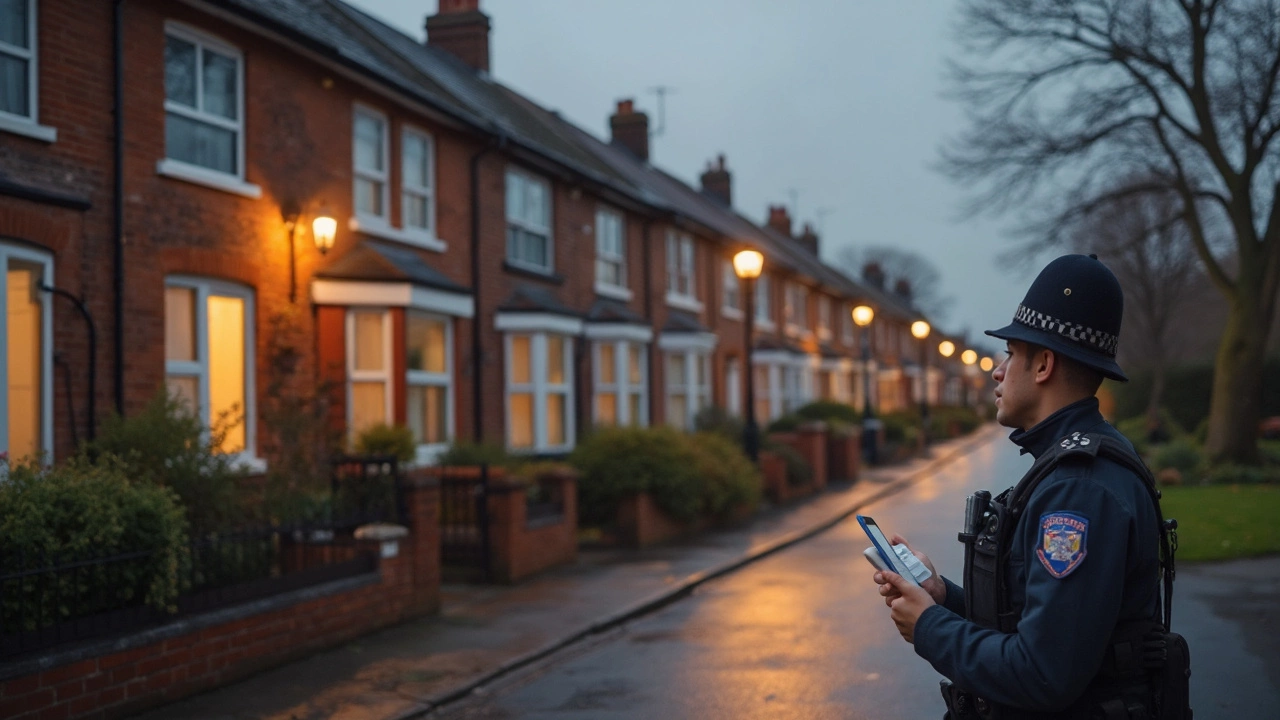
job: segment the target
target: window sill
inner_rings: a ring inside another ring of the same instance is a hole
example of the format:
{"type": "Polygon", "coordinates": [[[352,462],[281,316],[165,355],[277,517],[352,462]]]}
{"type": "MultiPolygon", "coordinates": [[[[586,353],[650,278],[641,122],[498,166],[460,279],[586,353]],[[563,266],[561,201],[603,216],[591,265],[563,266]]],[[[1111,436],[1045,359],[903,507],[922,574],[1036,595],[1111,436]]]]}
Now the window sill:
{"type": "Polygon", "coordinates": [[[257,185],[246,182],[237,177],[170,159],[166,159],[157,162],[156,172],[160,175],[215,189],[253,199],[261,198],[261,188],[257,185]]]}
{"type": "Polygon", "coordinates": [[[745,316],[743,310],[727,306],[722,307],[722,314],[725,318],[739,321],[743,320],[745,316]]]}
{"type": "Polygon", "coordinates": [[[668,293],[666,297],[666,302],[668,306],[696,313],[701,313],[704,307],[703,304],[694,297],[678,295],[668,293]]]}
{"type": "Polygon", "coordinates": [[[801,326],[790,323],[787,323],[785,329],[785,334],[789,336],[802,337],[812,336],[811,332],[801,326]]]}
{"type": "Polygon", "coordinates": [[[776,331],[776,325],[773,321],[762,319],[757,316],[755,323],[755,329],[758,330],[771,332],[776,331]]]}
{"type": "Polygon", "coordinates": [[[436,443],[432,444],[424,444],[416,446],[414,465],[419,466],[432,466],[437,464],[440,458],[450,447],[450,443],[436,443]]]}
{"type": "Polygon", "coordinates": [[[5,114],[0,114],[0,130],[28,137],[48,143],[56,143],[57,133],[57,128],[44,126],[32,121],[5,114]]]}
{"type": "Polygon", "coordinates": [[[266,472],[267,468],[267,463],[265,459],[245,454],[237,457],[231,463],[234,468],[242,472],[253,474],[261,474],[266,472]]]}
{"type": "Polygon", "coordinates": [[[423,231],[416,231],[393,227],[378,218],[353,216],[349,221],[348,225],[350,230],[382,239],[390,240],[437,252],[445,252],[448,244],[437,238],[431,233],[423,231]]]}
{"type": "Polygon", "coordinates": [[[634,296],[633,292],[627,288],[597,282],[595,285],[595,291],[597,295],[624,301],[631,301],[634,296]]]}
{"type": "Polygon", "coordinates": [[[574,445],[570,444],[564,445],[540,447],[508,448],[508,452],[513,455],[520,456],[559,456],[566,455],[574,450],[574,445]]]}
{"type": "Polygon", "coordinates": [[[559,285],[564,283],[564,277],[542,269],[536,269],[530,266],[521,265],[515,264],[508,260],[504,260],[503,265],[503,270],[507,272],[559,285]]]}

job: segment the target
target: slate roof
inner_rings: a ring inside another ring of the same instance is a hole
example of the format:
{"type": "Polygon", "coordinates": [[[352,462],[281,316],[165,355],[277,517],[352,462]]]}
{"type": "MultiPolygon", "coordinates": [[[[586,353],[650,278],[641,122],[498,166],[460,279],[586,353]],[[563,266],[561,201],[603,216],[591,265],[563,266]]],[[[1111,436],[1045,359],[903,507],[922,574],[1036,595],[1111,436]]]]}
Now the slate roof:
{"type": "Polygon", "coordinates": [[[586,318],[588,322],[607,323],[624,323],[648,326],[649,324],[642,316],[634,312],[623,303],[607,298],[598,298],[589,310],[586,318]]]}
{"type": "Polygon", "coordinates": [[[680,311],[674,311],[669,312],[667,321],[662,330],[663,333],[711,333],[712,331],[700,322],[698,318],[693,314],[680,311]]]}
{"type": "Polygon", "coordinates": [[[581,313],[572,309],[564,304],[552,290],[543,287],[527,284],[518,284],[498,308],[498,312],[527,312],[548,313],[576,317],[581,317],[581,313]]]}
{"type": "Polygon", "coordinates": [[[432,267],[414,250],[401,246],[369,240],[364,240],[318,273],[318,277],[342,280],[408,282],[418,285],[453,292],[471,294],[468,288],[454,282],[432,267]]]}

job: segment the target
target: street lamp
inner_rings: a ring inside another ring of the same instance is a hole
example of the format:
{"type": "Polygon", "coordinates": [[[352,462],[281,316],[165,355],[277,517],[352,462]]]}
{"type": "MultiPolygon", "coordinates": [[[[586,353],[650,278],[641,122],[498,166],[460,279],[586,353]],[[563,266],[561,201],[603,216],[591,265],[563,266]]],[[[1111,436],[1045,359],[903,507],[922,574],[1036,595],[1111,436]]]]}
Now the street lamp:
{"type": "MultiPolygon", "coordinates": [[[[938,347],[939,353],[945,358],[950,358],[955,352],[956,348],[953,342],[949,340],[943,340],[938,347]]],[[[946,395],[950,386],[950,373],[945,369],[949,366],[944,366],[944,381],[942,393],[946,395]]],[[[946,402],[949,398],[946,400],[940,400],[940,402],[946,402]]]]}
{"type": "Polygon", "coordinates": [[[988,373],[992,371],[994,367],[994,361],[989,357],[983,357],[980,362],[980,368],[984,373],[988,373]]]}
{"type": "MultiPolygon", "coordinates": [[[[966,366],[966,374],[970,375],[971,377],[975,375],[973,367],[978,360],[978,354],[972,349],[966,349],[961,355],[961,360],[966,366]]],[[[970,397],[971,388],[966,387],[963,397],[965,407],[968,407],[970,403],[969,397],[970,397]]]]}
{"type": "Polygon", "coordinates": [[[927,446],[929,441],[929,416],[927,378],[927,346],[925,342],[931,331],[929,323],[923,320],[916,320],[911,326],[911,334],[920,341],[920,383],[921,393],[920,397],[921,429],[922,444],[927,446]]]}
{"type": "Polygon", "coordinates": [[[763,254],[754,250],[743,250],[734,255],[733,264],[735,273],[744,283],[743,303],[745,318],[744,347],[744,367],[745,371],[746,407],[744,430],[744,448],[747,455],[754,464],[758,461],[759,434],[755,416],[754,389],[754,369],[752,355],[755,310],[754,305],[754,286],[763,269],[763,254]]]}
{"type": "Polygon", "coordinates": [[[864,393],[863,428],[863,445],[868,464],[875,464],[878,460],[878,433],[882,423],[875,418],[871,398],[870,368],[871,353],[869,335],[869,326],[874,317],[874,310],[868,305],[860,305],[852,309],[852,317],[855,324],[861,328],[861,345],[863,365],[864,393]]]}

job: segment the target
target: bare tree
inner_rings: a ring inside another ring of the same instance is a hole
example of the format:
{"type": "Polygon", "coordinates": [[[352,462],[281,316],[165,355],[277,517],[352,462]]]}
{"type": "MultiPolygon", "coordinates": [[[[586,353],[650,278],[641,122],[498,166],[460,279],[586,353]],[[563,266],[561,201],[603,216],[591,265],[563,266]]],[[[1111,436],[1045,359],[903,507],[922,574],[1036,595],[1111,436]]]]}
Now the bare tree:
{"type": "Polygon", "coordinates": [[[941,274],[932,262],[919,253],[888,246],[872,246],[860,250],[853,247],[845,247],[838,256],[836,264],[852,277],[861,277],[863,267],[870,263],[876,263],[885,274],[888,290],[892,291],[900,281],[904,281],[910,289],[910,302],[920,311],[936,321],[945,320],[952,299],[941,295],[941,274]]]}
{"type": "Polygon", "coordinates": [[[1148,424],[1154,429],[1159,423],[1167,371],[1181,344],[1176,325],[1185,314],[1190,299],[1189,292],[1200,275],[1199,263],[1189,239],[1179,199],[1171,194],[1137,194],[1099,210],[1077,225],[1067,243],[1073,250],[1083,253],[1096,253],[1115,273],[1125,292],[1126,315],[1121,348],[1126,357],[1125,364],[1149,370],[1153,376],[1147,408],[1148,424]]]}
{"type": "Polygon", "coordinates": [[[968,60],[953,66],[958,96],[970,112],[971,127],[944,150],[943,166],[954,178],[980,187],[972,209],[1002,212],[1015,205],[1024,208],[1024,232],[1035,243],[1060,243],[1064,229],[1129,198],[1172,193],[1177,199],[1185,231],[1206,273],[1227,300],[1229,312],[1217,352],[1207,451],[1214,462],[1256,462],[1261,380],[1265,350],[1280,291],[1280,163],[1275,139],[1280,130],[1280,0],[965,0],[958,29],[968,60]],[[1143,177],[1144,182],[1120,183],[1126,177],[1143,177]],[[1222,260],[1236,257],[1234,270],[1222,260]]]}

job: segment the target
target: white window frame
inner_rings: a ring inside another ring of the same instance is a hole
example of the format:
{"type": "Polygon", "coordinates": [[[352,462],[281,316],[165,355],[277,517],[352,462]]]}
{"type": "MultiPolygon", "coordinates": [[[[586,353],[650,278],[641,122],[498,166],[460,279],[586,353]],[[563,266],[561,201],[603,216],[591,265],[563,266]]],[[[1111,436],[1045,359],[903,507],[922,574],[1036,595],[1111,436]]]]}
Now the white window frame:
{"type": "Polygon", "coordinates": [[[353,385],[358,382],[382,382],[384,386],[384,415],[383,422],[389,425],[394,424],[394,373],[395,359],[392,355],[393,349],[392,335],[393,327],[390,309],[377,307],[349,307],[346,312],[345,322],[346,376],[346,415],[345,422],[349,440],[354,442],[356,435],[352,416],[354,400],[353,385]],[[381,313],[382,329],[383,355],[385,366],[381,371],[356,370],[355,315],[360,314],[374,314],[381,313]]]}
{"type": "MultiPolygon", "coordinates": [[[[45,461],[51,463],[53,458],[53,327],[52,296],[44,292],[41,313],[42,350],[41,355],[41,386],[40,393],[41,411],[40,446],[45,461]]],[[[0,338],[8,339],[8,296],[7,281],[8,263],[12,259],[42,266],[41,281],[45,286],[52,286],[54,276],[53,267],[54,255],[26,246],[0,242],[0,270],[4,271],[0,278],[0,338]]],[[[9,436],[8,353],[0,350],[0,451],[10,452],[9,436]]]]}
{"type": "MultiPolygon", "coordinates": [[[[648,376],[648,344],[634,341],[609,339],[593,341],[593,382],[596,394],[610,393],[615,396],[615,417],[610,424],[620,427],[632,426],[645,427],[649,426],[648,407],[649,403],[648,376]],[[605,383],[602,379],[602,349],[604,345],[612,346],[614,354],[614,383],[605,383]],[[640,366],[640,381],[638,385],[630,383],[630,349],[639,348],[640,366]],[[630,395],[640,394],[640,416],[637,420],[630,417],[630,395]]],[[[597,406],[593,402],[592,417],[598,424],[601,420],[597,406]]]]}
{"type": "Polygon", "coordinates": [[[351,122],[352,134],[352,171],[353,177],[352,194],[352,205],[355,218],[362,228],[389,227],[390,203],[390,123],[386,114],[369,106],[359,103],[354,103],[351,122]],[[379,122],[382,128],[381,171],[360,168],[358,164],[358,147],[359,141],[356,129],[356,122],[361,116],[379,122]],[[375,213],[370,213],[359,208],[357,188],[361,180],[381,183],[382,191],[378,197],[379,210],[375,213]]]}
{"type": "Polygon", "coordinates": [[[57,129],[39,124],[39,98],[38,81],[39,77],[38,27],[37,14],[40,8],[37,0],[26,0],[28,21],[27,33],[29,48],[0,43],[0,53],[12,56],[27,62],[28,100],[29,116],[0,111],[0,129],[50,143],[56,142],[57,129]]]}
{"type": "Polygon", "coordinates": [[[509,211],[511,206],[504,195],[504,211],[508,228],[513,227],[532,234],[545,236],[547,245],[546,252],[547,265],[543,266],[512,256],[509,237],[503,238],[506,244],[505,259],[511,265],[544,274],[554,273],[555,263],[555,245],[552,227],[554,223],[552,189],[551,182],[512,166],[507,166],[505,176],[504,191],[510,184],[509,179],[514,178],[520,183],[522,192],[525,184],[538,184],[544,188],[546,226],[539,226],[523,218],[512,217],[509,211]]]}
{"type": "Polygon", "coordinates": [[[623,300],[631,300],[634,294],[628,287],[628,265],[626,261],[627,245],[625,218],[622,214],[607,207],[601,206],[596,210],[595,227],[597,261],[596,259],[595,290],[598,294],[623,300]],[[611,224],[612,219],[618,229],[618,251],[614,252],[607,248],[605,228],[611,224]],[[606,278],[604,268],[611,265],[616,266],[622,284],[615,284],[606,278]]]}
{"type": "Polygon", "coordinates": [[[807,309],[808,289],[800,283],[792,281],[787,283],[785,291],[784,316],[785,330],[788,335],[803,335],[808,333],[807,322],[807,309]]]}
{"type": "Polygon", "coordinates": [[[771,315],[771,287],[770,276],[763,274],[757,279],[754,300],[756,314],[755,319],[756,329],[770,331],[775,329],[776,325],[771,315]]]}
{"type": "Polygon", "coordinates": [[[255,358],[256,336],[255,290],[247,286],[207,277],[186,275],[170,275],[165,278],[165,287],[187,288],[194,291],[196,360],[190,361],[165,360],[165,376],[196,377],[199,408],[195,412],[202,423],[206,422],[210,406],[208,315],[208,297],[213,296],[238,298],[244,302],[244,344],[244,405],[245,447],[237,456],[238,463],[250,470],[261,471],[266,469],[265,461],[258,457],[256,441],[256,362],[255,358]]]}
{"type": "Polygon", "coordinates": [[[696,275],[696,246],[691,235],[668,229],[666,236],[666,260],[667,284],[666,301],[669,306],[700,313],[703,307],[697,298],[696,275]]]}
{"type": "Polygon", "coordinates": [[[401,241],[439,251],[444,249],[437,237],[437,222],[435,189],[436,181],[436,151],[433,136],[426,131],[412,125],[403,125],[401,131],[400,153],[401,225],[401,241]],[[408,183],[405,171],[407,166],[405,154],[410,140],[420,140],[425,144],[427,155],[427,163],[426,172],[428,185],[424,186],[408,183]],[[412,227],[408,222],[409,198],[426,199],[426,212],[428,228],[412,227]]]}
{"type": "Polygon", "coordinates": [[[455,436],[456,425],[453,375],[454,365],[454,338],[453,319],[447,315],[406,308],[405,312],[406,352],[408,347],[408,331],[410,315],[416,314],[429,320],[442,322],[444,326],[444,351],[445,367],[443,372],[432,372],[410,368],[406,359],[406,409],[408,405],[408,392],[414,387],[441,387],[445,389],[444,400],[446,411],[445,416],[444,441],[437,443],[419,443],[416,447],[416,464],[433,464],[439,456],[450,444],[455,436]]]}
{"type": "Polygon", "coordinates": [[[817,333],[819,340],[830,340],[833,335],[831,326],[830,307],[831,300],[826,296],[821,294],[817,296],[818,321],[817,333]]]}
{"type": "Polygon", "coordinates": [[[742,418],[743,391],[742,386],[742,373],[743,365],[740,359],[736,357],[728,357],[725,363],[725,408],[730,415],[742,418]]]}
{"type": "MultiPolygon", "coordinates": [[[[237,119],[233,121],[170,101],[166,96],[163,107],[166,115],[171,112],[199,122],[234,131],[236,146],[236,173],[229,173],[167,157],[167,147],[165,157],[157,164],[157,173],[253,198],[261,197],[261,188],[245,181],[246,162],[245,95],[245,64],[243,54],[239,48],[211,34],[178,22],[166,21],[164,28],[166,41],[170,36],[196,45],[199,58],[205,48],[233,58],[236,62],[237,119]]],[[[202,104],[203,74],[199,65],[196,74],[196,105],[202,104]]]]}
{"type": "MultiPolygon", "coordinates": [[[[703,409],[712,405],[711,352],[697,349],[684,349],[682,350],[663,350],[664,388],[668,408],[672,395],[682,395],[686,397],[686,408],[685,431],[693,432],[695,428],[694,421],[698,413],[703,409]],[[682,358],[685,365],[685,374],[686,382],[682,385],[675,385],[666,370],[668,366],[668,359],[672,356],[682,358]],[[705,384],[698,385],[698,363],[703,363],[705,384]]],[[[665,421],[670,412],[663,412],[665,421]]]]}
{"type": "Polygon", "coordinates": [[[737,275],[730,260],[722,259],[722,274],[723,292],[722,313],[725,318],[736,320],[744,319],[743,302],[742,281],[737,275]]]}
{"type": "Polygon", "coordinates": [[[504,400],[506,425],[505,444],[510,452],[518,454],[538,454],[568,452],[575,446],[576,428],[574,397],[574,340],[572,336],[552,332],[538,331],[534,332],[510,332],[504,336],[505,358],[504,382],[505,386],[504,400]],[[511,411],[511,395],[516,392],[533,394],[533,417],[534,442],[532,447],[517,448],[511,445],[512,416],[511,411]],[[551,445],[548,440],[547,411],[547,397],[552,394],[565,395],[565,442],[561,445],[551,445]],[[519,336],[530,338],[530,383],[518,383],[513,382],[512,348],[513,340],[519,336]],[[564,383],[554,384],[549,383],[547,341],[550,336],[555,336],[563,340],[564,383]]]}
{"type": "Polygon", "coordinates": [[[850,303],[843,303],[842,320],[842,339],[844,344],[851,346],[855,344],[855,325],[852,318],[852,313],[853,305],[850,303]]]}

